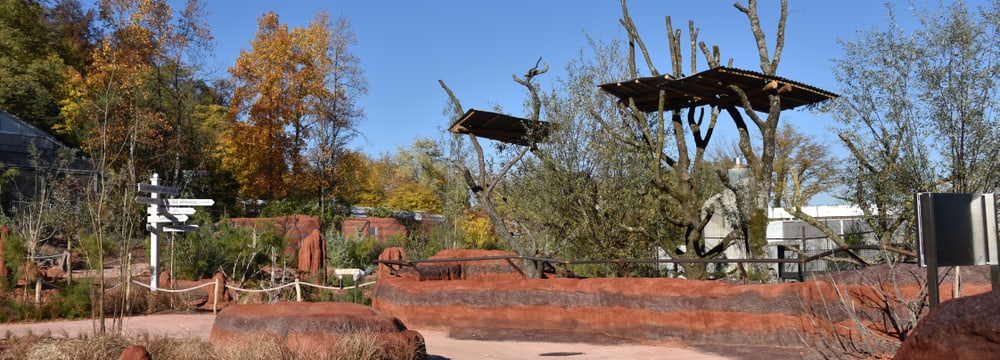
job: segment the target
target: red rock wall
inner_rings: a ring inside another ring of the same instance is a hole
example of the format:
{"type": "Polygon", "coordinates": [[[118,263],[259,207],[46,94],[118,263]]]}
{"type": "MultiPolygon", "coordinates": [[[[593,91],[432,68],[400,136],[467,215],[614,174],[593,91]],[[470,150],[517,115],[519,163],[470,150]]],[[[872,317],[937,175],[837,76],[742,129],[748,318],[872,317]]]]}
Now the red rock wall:
{"type": "Polygon", "coordinates": [[[796,284],[777,285],[767,288],[675,279],[558,279],[474,281],[428,281],[418,282],[391,279],[381,281],[374,291],[373,307],[397,317],[411,327],[450,330],[453,336],[504,339],[599,342],[671,343],[704,344],[717,343],[722,339],[731,344],[756,344],[765,343],[783,346],[801,346],[798,332],[804,325],[801,309],[774,307],[774,303],[797,304],[796,284]]]}
{"type": "MultiPolygon", "coordinates": [[[[874,293],[870,284],[840,284],[840,294],[830,283],[823,281],[760,285],[662,278],[623,278],[518,280],[514,279],[440,281],[419,281],[406,277],[381,278],[373,293],[373,307],[397,317],[410,327],[446,330],[453,336],[501,340],[536,340],[593,342],[668,343],[785,346],[802,347],[802,335],[827,333],[833,329],[848,329],[844,336],[858,336],[851,316],[857,316],[875,334],[886,332],[887,323],[880,298],[874,293]],[[841,302],[842,294],[852,300],[858,313],[848,314],[841,302]]],[[[901,284],[899,289],[908,294],[915,294],[918,288],[911,284],[901,284]]],[[[968,286],[967,294],[985,291],[968,286]]],[[[900,304],[890,304],[901,313],[900,304]]]]}

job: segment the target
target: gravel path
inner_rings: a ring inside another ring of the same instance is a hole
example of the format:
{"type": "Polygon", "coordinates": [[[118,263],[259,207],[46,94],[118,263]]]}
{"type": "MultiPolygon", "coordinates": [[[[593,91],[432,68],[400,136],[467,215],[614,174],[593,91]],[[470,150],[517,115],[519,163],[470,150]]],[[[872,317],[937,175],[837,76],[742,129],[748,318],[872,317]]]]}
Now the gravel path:
{"type": "MultiPolygon", "coordinates": [[[[506,360],[563,358],[573,360],[618,359],[675,359],[708,360],[731,359],[723,356],[711,354],[688,348],[635,345],[603,345],[572,343],[547,343],[539,342],[460,340],[448,337],[446,332],[441,331],[414,329],[424,336],[430,360],[489,359],[506,360]]],[[[126,318],[122,326],[126,334],[135,334],[166,335],[174,337],[193,337],[208,341],[215,316],[211,314],[159,314],[126,318]]],[[[29,334],[50,334],[55,337],[76,337],[94,333],[96,322],[89,320],[24,324],[0,324],[0,338],[29,334]]]]}

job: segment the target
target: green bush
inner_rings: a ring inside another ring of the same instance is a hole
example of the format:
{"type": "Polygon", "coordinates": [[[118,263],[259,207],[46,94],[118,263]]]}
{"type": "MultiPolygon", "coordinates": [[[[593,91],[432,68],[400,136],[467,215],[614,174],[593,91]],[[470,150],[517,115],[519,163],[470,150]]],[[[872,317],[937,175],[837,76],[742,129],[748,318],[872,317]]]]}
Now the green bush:
{"type": "Polygon", "coordinates": [[[92,304],[92,300],[90,295],[92,286],[89,282],[83,281],[78,281],[68,285],[64,290],[60,291],[58,296],[52,300],[52,305],[57,315],[56,318],[69,319],[76,319],[89,317],[91,314],[92,304]]]}

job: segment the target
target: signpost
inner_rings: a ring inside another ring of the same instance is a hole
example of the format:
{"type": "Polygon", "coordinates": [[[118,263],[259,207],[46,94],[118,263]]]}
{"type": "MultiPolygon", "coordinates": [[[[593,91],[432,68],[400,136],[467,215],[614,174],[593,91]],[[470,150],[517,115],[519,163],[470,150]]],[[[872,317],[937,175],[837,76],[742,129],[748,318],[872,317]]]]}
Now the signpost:
{"type": "Polygon", "coordinates": [[[188,219],[188,215],[152,215],[147,217],[147,223],[153,224],[156,223],[163,223],[178,224],[184,222],[188,219]]]}
{"type": "Polygon", "coordinates": [[[156,213],[150,213],[148,210],[147,213],[149,215],[163,215],[167,214],[180,215],[191,215],[195,213],[195,209],[190,207],[160,207],[156,213]]]}
{"type": "Polygon", "coordinates": [[[182,224],[188,219],[188,215],[192,215],[196,212],[192,206],[210,206],[214,204],[214,199],[192,199],[160,198],[161,195],[179,196],[180,192],[176,187],[159,186],[159,175],[154,173],[151,178],[149,184],[138,183],[138,191],[150,193],[150,197],[142,196],[136,196],[135,202],[148,205],[147,212],[147,229],[150,233],[150,288],[153,293],[158,290],[159,276],[158,235],[163,232],[181,232],[196,231],[200,228],[196,225],[190,225],[182,224]]]}

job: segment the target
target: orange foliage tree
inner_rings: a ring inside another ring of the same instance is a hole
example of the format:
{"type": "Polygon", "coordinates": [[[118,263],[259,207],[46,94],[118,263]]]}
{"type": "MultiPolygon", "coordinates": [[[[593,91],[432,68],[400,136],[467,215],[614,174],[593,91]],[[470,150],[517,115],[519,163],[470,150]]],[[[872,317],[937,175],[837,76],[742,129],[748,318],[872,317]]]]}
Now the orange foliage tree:
{"type": "MultiPolygon", "coordinates": [[[[235,84],[230,110],[232,126],[224,138],[222,145],[224,166],[232,172],[241,185],[241,195],[249,198],[278,199],[317,188],[320,179],[328,178],[335,170],[336,160],[344,157],[343,147],[361,113],[354,105],[354,97],[364,93],[364,81],[354,59],[346,55],[345,45],[353,41],[345,20],[340,19],[335,26],[325,12],[318,13],[307,27],[290,28],[279,20],[278,14],[270,11],[258,19],[258,30],[249,50],[241,51],[234,66],[229,69],[235,84]],[[314,172],[314,167],[324,167],[322,172],[314,172]],[[345,61],[354,65],[345,67],[345,61]]],[[[332,186],[324,182],[324,191],[332,186]]]]}

